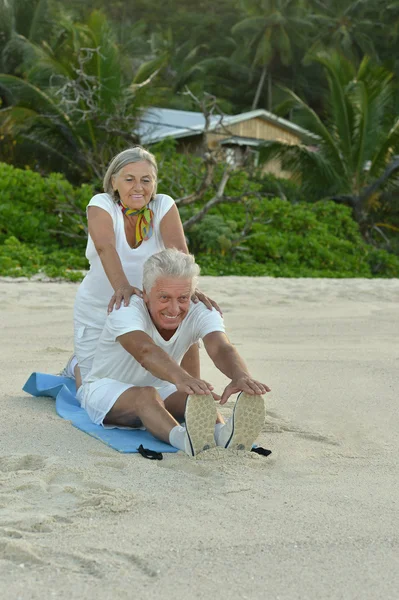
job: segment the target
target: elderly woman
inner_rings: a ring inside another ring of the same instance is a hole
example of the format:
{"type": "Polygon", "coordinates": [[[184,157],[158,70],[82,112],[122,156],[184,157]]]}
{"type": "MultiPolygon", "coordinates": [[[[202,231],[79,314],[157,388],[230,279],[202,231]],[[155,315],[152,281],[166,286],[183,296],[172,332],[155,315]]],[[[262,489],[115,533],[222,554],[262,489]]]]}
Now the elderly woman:
{"type": "MultiPolygon", "coordinates": [[[[128,305],[130,298],[133,294],[141,295],[143,264],[148,257],[165,248],[174,247],[188,254],[182,225],[176,205],[170,196],[157,193],[157,166],[155,157],[143,148],[137,146],[119,153],[111,162],[103,180],[104,193],[95,195],[90,201],[87,208],[88,227],[89,233],[86,256],[90,263],[90,269],[78,289],[74,310],[74,336],[75,358],[69,363],[69,372],[73,371],[79,388],[80,378],[84,381],[90,370],[97,343],[109,312],[120,307],[121,303],[128,305]]],[[[186,353],[182,366],[194,376],[199,376],[199,363],[198,348],[194,347],[186,353]]],[[[194,301],[202,300],[210,309],[214,304],[197,291],[194,301]]]]}

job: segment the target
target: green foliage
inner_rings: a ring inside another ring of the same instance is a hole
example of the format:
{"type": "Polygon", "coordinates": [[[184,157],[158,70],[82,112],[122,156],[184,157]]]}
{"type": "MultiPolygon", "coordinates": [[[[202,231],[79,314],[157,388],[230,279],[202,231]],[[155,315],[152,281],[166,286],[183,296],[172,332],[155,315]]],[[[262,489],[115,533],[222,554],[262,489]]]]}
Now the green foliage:
{"type": "MultiPolygon", "coordinates": [[[[398,190],[397,174],[399,170],[399,121],[395,108],[395,92],[396,86],[392,73],[364,58],[358,69],[338,53],[319,55],[313,59],[323,66],[329,88],[326,117],[322,120],[314,110],[289,89],[287,93],[295,104],[307,115],[309,130],[319,138],[317,150],[301,145],[292,145],[278,141],[266,142],[261,152],[261,159],[266,161],[272,158],[281,160],[284,167],[300,181],[303,189],[312,199],[323,197],[346,203],[352,207],[354,217],[359,224],[365,238],[369,238],[376,223],[383,220],[383,226],[390,223],[388,210],[384,215],[376,209],[379,195],[398,190]]],[[[397,208],[397,199],[392,192],[390,201],[391,215],[397,208]]]]}
{"type": "Polygon", "coordinates": [[[12,236],[25,243],[34,244],[43,249],[55,249],[59,247],[75,247],[83,253],[86,241],[85,209],[93,193],[92,187],[86,184],[76,189],[59,174],[55,173],[44,179],[37,173],[27,170],[16,169],[9,165],[0,162],[0,243],[12,236]]]}
{"type": "Polygon", "coordinates": [[[221,215],[208,215],[190,231],[189,239],[205,274],[220,275],[225,274],[265,275],[284,277],[399,277],[399,258],[382,250],[378,250],[368,245],[363,241],[358,226],[351,217],[350,211],[347,207],[330,202],[323,201],[310,205],[303,203],[293,205],[279,198],[261,200],[258,207],[258,213],[263,215],[262,222],[254,222],[250,231],[246,236],[240,238],[236,227],[229,221],[224,221],[221,215]]]}
{"type": "Polygon", "coordinates": [[[291,179],[280,178],[270,173],[257,175],[256,179],[259,183],[259,192],[263,195],[285,198],[292,203],[308,200],[304,192],[298,183],[291,179]]]}
{"type": "Polygon", "coordinates": [[[224,256],[232,249],[234,241],[237,239],[237,222],[231,219],[226,221],[220,214],[208,214],[201,220],[199,224],[193,226],[189,233],[190,250],[195,254],[199,253],[218,254],[224,256]]]}
{"type": "Polygon", "coordinates": [[[238,61],[242,56],[245,47],[244,55],[246,59],[250,59],[253,67],[261,67],[262,71],[251,108],[257,109],[264,83],[267,71],[269,75],[268,79],[267,104],[268,111],[272,109],[272,91],[271,87],[272,77],[271,63],[287,66],[293,64],[293,50],[304,45],[304,34],[310,27],[309,19],[306,19],[306,6],[299,0],[275,0],[271,3],[267,0],[245,0],[242,4],[244,10],[245,18],[233,27],[232,32],[241,42],[236,53],[238,61]]]}
{"type": "Polygon", "coordinates": [[[368,256],[368,261],[372,275],[378,277],[396,278],[399,277],[399,260],[398,256],[379,249],[368,246],[367,250],[368,256]]]}
{"type": "Polygon", "coordinates": [[[334,0],[334,4],[322,3],[317,0],[310,0],[309,4],[312,11],[311,20],[314,32],[314,40],[309,50],[310,55],[321,49],[339,50],[354,63],[361,61],[364,54],[377,58],[376,48],[372,38],[376,31],[387,33],[387,27],[380,19],[376,19],[378,7],[378,0],[362,2],[354,2],[346,0],[334,0]]]}
{"type": "MultiPolygon", "coordinates": [[[[377,250],[363,241],[358,227],[347,207],[330,202],[321,201],[311,204],[255,195],[254,190],[258,191],[260,184],[248,181],[248,176],[243,172],[237,172],[230,183],[230,192],[238,195],[249,186],[249,192],[241,202],[216,206],[188,231],[190,249],[196,255],[204,274],[217,275],[261,275],[293,277],[399,277],[399,258],[382,250],[377,250]]],[[[86,242],[85,208],[94,191],[90,185],[75,188],[58,173],[43,179],[39,174],[14,168],[0,163],[0,275],[31,277],[38,273],[75,281],[82,278],[81,270],[88,267],[84,254],[86,242]]],[[[186,208],[192,213],[199,209],[202,203],[186,208]]],[[[183,169],[183,176],[191,177],[193,172],[183,169]]],[[[168,154],[169,165],[173,156],[168,154]]]]}
{"type": "Polygon", "coordinates": [[[204,166],[201,158],[185,154],[177,154],[176,149],[177,141],[171,138],[167,138],[151,147],[151,152],[153,152],[157,160],[159,173],[158,180],[158,192],[170,194],[173,198],[178,198],[187,194],[187,191],[195,189],[198,184],[198,180],[203,176],[204,170],[204,166]]]}
{"type": "MultiPolygon", "coordinates": [[[[67,16],[60,18],[50,39],[41,43],[16,33],[12,36],[18,43],[21,50],[20,69],[22,76],[0,73],[0,93],[6,105],[0,112],[0,132],[9,144],[9,137],[14,143],[12,161],[19,166],[26,164],[46,172],[57,170],[61,164],[63,171],[72,181],[79,182],[90,180],[98,176],[115,153],[137,142],[136,126],[138,109],[137,92],[145,83],[136,81],[130,61],[126,62],[116,41],[115,35],[104,14],[97,10],[87,15],[84,23],[72,22],[67,16]]],[[[146,61],[142,60],[136,71],[136,75],[146,67],[147,76],[154,74],[159,64],[155,60],[146,61]]],[[[6,156],[0,147],[0,160],[5,160],[6,156]]]]}
{"type": "Polygon", "coordinates": [[[52,278],[59,278],[66,279],[70,281],[80,281],[83,275],[81,271],[87,268],[87,264],[81,252],[66,250],[57,250],[46,253],[37,246],[30,244],[23,244],[19,240],[12,236],[5,240],[3,244],[0,244],[0,275],[14,277],[30,277],[39,273],[52,278]]]}

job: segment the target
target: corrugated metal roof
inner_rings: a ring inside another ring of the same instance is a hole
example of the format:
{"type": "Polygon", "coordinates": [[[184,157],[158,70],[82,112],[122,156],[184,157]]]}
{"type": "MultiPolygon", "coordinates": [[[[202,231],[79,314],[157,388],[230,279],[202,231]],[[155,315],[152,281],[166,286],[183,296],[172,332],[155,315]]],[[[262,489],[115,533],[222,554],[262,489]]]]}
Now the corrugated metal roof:
{"type": "MultiPolygon", "coordinates": [[[[205,123],[205,118],[203,114],[198,112],[152,107],[154,108],[145,109],[139,124],[138,131],[141,141],[146,144],[158,142],[168,137],[177,138],[181,138],[195,135],[199,135],[204,131],[205,123]]],[[[304,129],[263,109],[259,109],[235,115],[212,116],[210,120],[210,130],[213,130],[219,126],[225,126],[255,118],[262,118],[267,121],[275,124],[297,135],[305,141],[316,141],[318,137],[304,129]]]]}

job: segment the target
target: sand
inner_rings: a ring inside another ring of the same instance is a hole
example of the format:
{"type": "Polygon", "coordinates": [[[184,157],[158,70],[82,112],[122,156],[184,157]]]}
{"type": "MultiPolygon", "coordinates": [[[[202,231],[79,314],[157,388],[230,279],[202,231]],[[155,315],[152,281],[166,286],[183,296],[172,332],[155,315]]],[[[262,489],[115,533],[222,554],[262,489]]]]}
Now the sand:
{"type": "MultiPolygon", "coordinates": [[[[76,429],[56,415],[52,399],[33,399],[20,390],[31,371],[58,373],[72,350],[72,310],[76,284],[0,281],[1,314],[0,345],[2,421],[0,431],[0,596],[6,600],[50,599],[206,599],[210,598],[291,600],[298,599],[397,599],[399,595],[398,502],[399,409],[399,280],[299,280],[227,277],[202,279],[202,288],[221,303],[231,339],[249,364],[253,375],[270,385],[272,392],[267,398],[267,420],[258,442],[274,452],[269,458],[214,450],[193,460],[180,453],[164,455],[164,461],[148,461],[137,455],[122,455],[76,429]]],[[[203,376],[221,390],[226,381],[203,354],[203,376]]],[[[230,415],[233,402],[229,402],[223,412],[230,415]]]]}

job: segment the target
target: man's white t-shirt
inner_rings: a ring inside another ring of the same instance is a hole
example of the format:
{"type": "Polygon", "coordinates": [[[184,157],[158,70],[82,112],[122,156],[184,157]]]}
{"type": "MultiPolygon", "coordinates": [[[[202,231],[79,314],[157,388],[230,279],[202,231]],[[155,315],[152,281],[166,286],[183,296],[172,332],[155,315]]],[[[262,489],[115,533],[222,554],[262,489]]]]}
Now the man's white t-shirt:
{"type": "Polygon", "coordinates": [[[106,378],[141,387],[144,386],[161,387],[165,382],[157,378],[139,364],[131,354],[127,352],[117,340],[120,335],[135,331],[142,331],[149,335],[156,345],[162,349],[179,364],[187,351],[190,347],[208,334],[216,331],[225,332],[223,317],[214,309],[210,310],[201,302],[195,304],[191,302],[188,313],[175,332],[170,340],[163,339],[153,323],[144,301],[136,296],[132,296],[129,306],[115,310],[108,316],[102,333],[99,340],[91,371],[85,383],[91,383],[106,378]]]}

